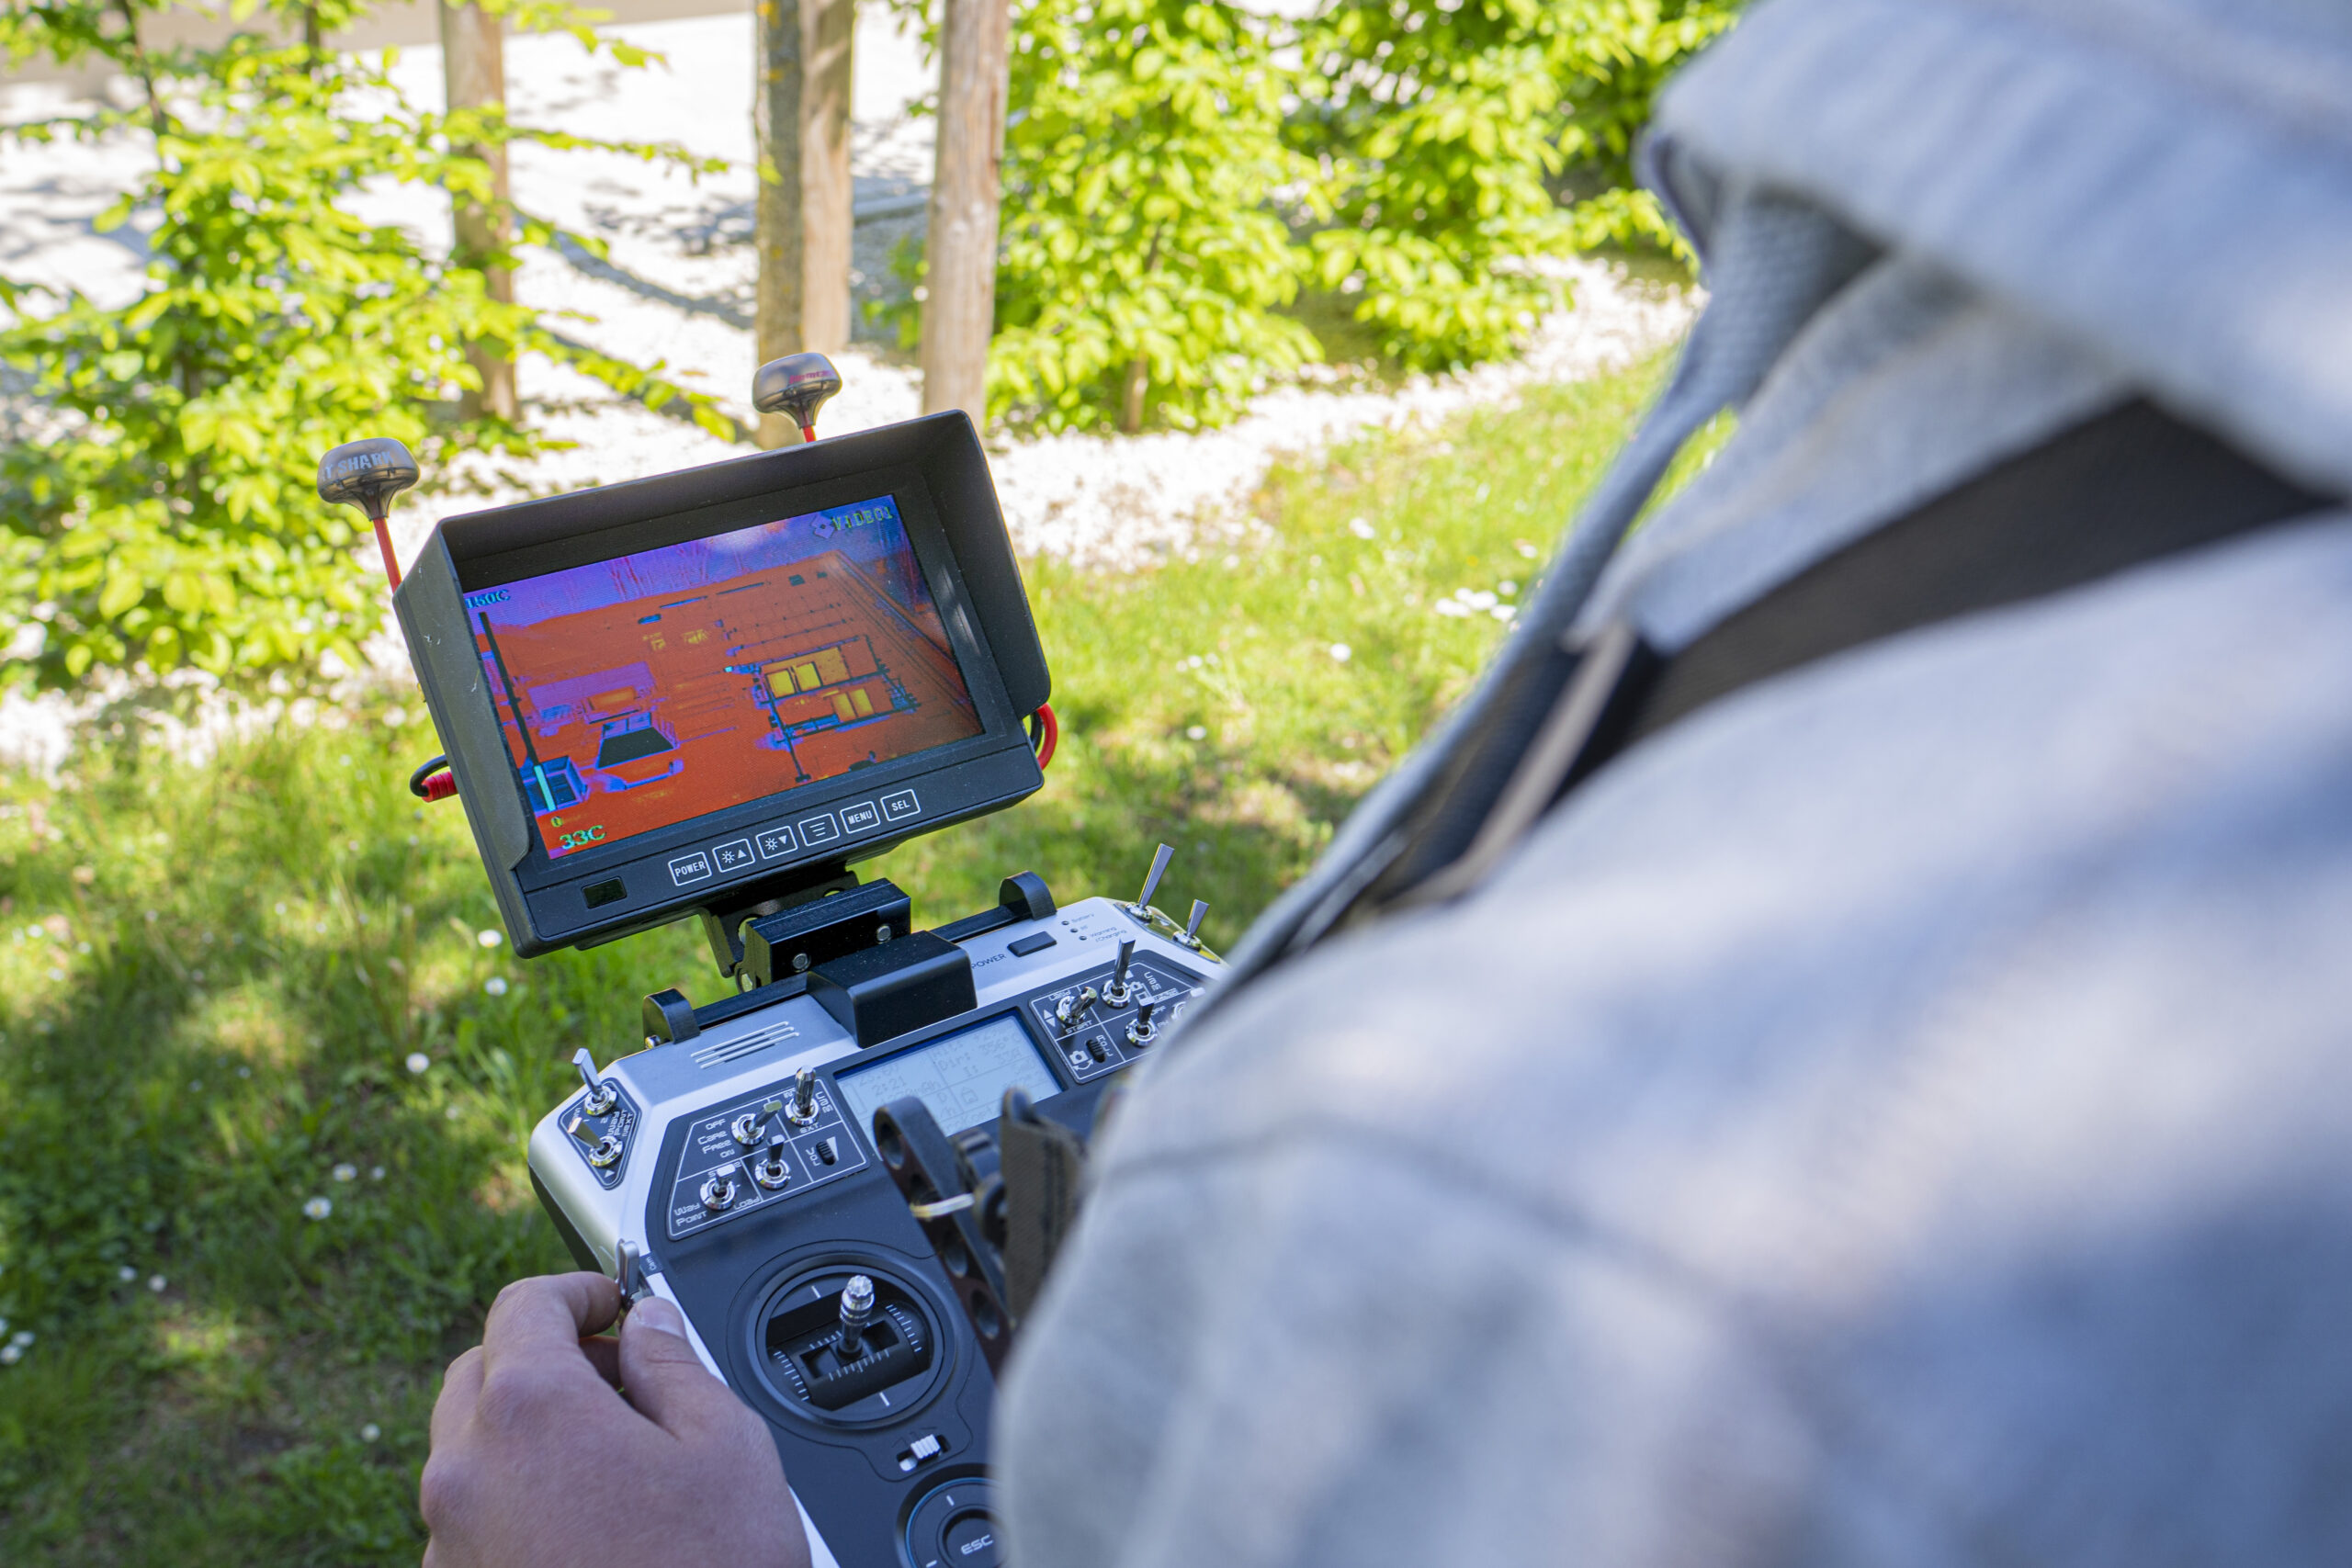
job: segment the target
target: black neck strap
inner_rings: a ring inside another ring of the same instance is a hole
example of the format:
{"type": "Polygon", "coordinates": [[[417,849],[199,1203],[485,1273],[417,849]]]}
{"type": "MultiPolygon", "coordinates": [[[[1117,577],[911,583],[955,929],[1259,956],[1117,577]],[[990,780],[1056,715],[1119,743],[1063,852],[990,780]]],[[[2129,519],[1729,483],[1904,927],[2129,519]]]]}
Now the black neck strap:
{"type": "Polygon", "coordinates": [[[1623,750],[1745,686],[1885,637],[2080,587],[2133,567],[2290,521],[2340,503],[2295,485],[2221,441],[2142,400],[2088,420],[1962,484],[1827,557],[1730,615],[1671,658],[1658,654],[1624,625],[1528,667],[1480,731],[1464,738],[1448,767],[1345,917],[1349,924],[1391,907],[1443,900],[1476,886],[1546,810],[1623,750]]]}

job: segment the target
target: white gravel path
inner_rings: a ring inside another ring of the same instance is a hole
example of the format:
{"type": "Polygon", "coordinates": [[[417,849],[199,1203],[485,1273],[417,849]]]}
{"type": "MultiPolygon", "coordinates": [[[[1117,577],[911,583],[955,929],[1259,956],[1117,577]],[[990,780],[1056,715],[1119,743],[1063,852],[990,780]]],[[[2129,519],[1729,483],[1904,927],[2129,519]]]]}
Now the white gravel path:
{"type": "MultiPolygon", "coordinates": [[[[651,363],[746,419],[755,350],[748,324],[754,262],[747,243],[752,38],[747,12],[624,26],[611,30],[666,58],[648,71],[625,71],[560,38],[512,39],[506,52],[512,107],[517,121],[613,139],[673,142],[729,164],[727,174],[694,179],[662,164],[610,154],[515,150],[514,188],[522,207],[608,242],[609,263],[585,265],[546,249],[527,251],[517,288],[526,302],[571,314],[558,329],[608,352],[651,363]]],[[[1112,570],[1135,569],[1250,528],[1248,500],[1272,464],[1369,431],[1431,424],[1474,405],[1506,402],[1529,384],[1578,379],[1624,364],[1679,336],[1695,310],[1695,295],[1639,283],[1599,261],[1569,263],[1576,305],[1546,321],[1521,359],[1376,390],[1336,376],[1272,389],[1247,417],[1220,431],[1125,438],[1063,435],[992,442],[992,466],[1017,548],[1112,570]]],[[[102,299],[133,295],[144,260],[135,231],[96,236],[88,223],[139,165],[140,149],[130,143],[12,152],[0,164],[0,273],[71,280],[102,299]]],[[[745,451],[542,362],[523,367],[523,389],[548,430],[578,445],[541,459],[487,496],[443,496],[399,513],[404,555],[442,513],[716,460],[745,451]]],[[[867,6],[858,32],[855,162],[860,206],[870,209],[919,190],[930,173],[930,121],[904,112],[931,85],[916,44],[881,6],[867,6]]],[[[920,378],[900,355],[863,344],[838,356],[847,386],[820,418],[820,434],[842,434],[917,413],[920,378]]],[[[15,701],[0,705],[0,755],[54,757],[62,708],[15,701]]],[[[414,102],[434,103],[441,91],[437,49],[403,50],[395,74],[414,102]]],[[[380,216],[446,231],[447,204],[413,190],[379,199],[380,216]]],[[[12,118],[65,107],[55,86],[0,84],[0,114],[12,118]]],[[[881,251],[862,228],[861,265],[878,275],[881,251]]]]}

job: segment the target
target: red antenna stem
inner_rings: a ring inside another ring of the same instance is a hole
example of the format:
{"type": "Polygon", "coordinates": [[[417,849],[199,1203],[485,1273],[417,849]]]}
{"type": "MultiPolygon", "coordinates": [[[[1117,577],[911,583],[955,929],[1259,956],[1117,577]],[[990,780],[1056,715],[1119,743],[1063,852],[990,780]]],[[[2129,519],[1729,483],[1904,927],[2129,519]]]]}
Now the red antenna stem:
{"type": "Polygon", "coordinates": [[[375,535],[380,547],[385,570],[392,588],[397,590],[401,581],[401,576],[392,545],[389,536],[388,517],[372,518],[375,535]]]}

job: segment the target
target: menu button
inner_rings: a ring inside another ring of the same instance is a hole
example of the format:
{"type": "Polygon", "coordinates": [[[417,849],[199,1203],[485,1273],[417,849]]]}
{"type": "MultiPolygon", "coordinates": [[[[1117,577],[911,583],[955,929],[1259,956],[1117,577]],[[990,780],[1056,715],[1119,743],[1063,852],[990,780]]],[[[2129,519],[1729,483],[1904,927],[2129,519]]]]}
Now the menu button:
{"type": "Polygon", "coordinates": [[[841,814],[844,828],[850,832],[860,833],[871,831],[879,826],[880,817],[874,803],[869,801],[845,807],[841,814]]]}

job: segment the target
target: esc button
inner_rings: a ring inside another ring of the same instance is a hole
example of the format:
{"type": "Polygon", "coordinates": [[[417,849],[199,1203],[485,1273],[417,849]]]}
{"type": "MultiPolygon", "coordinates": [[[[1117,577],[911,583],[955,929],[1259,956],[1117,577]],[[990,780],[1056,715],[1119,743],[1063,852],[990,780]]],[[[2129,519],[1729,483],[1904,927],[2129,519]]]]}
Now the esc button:
{"type": "Polygon", "coordinates": [[[992,1512],[991,1488],[985,1479],[948,1482],[923,1497],[908,1518],[907,1546],[915,1568],[997,1568],[1002,1556],[992,1512]]]}
{"type": "Polygon", "coordinates": [[[965,1564],[976,1568],[995,1568],[999,1559],[993,1520],[986,1513],[971,1512],[959,1517],[949,1524],[943,1540],[948,1564],[965,1564]]]}

